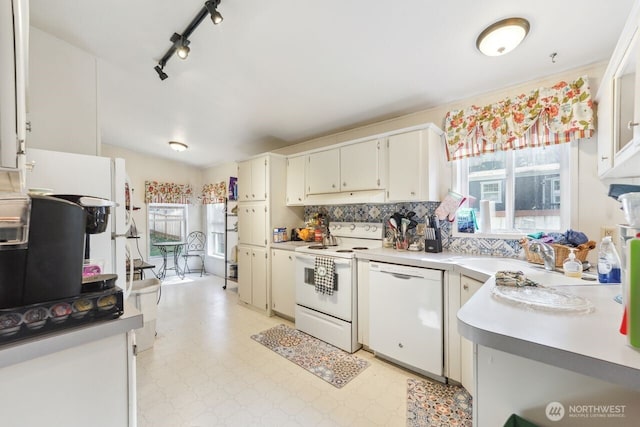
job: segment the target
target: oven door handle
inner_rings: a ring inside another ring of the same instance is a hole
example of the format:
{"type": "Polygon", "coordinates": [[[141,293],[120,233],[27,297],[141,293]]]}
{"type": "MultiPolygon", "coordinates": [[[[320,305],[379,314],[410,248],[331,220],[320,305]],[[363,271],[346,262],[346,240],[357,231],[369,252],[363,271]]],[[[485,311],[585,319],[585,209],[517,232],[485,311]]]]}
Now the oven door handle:
{"type": "MultiPolygon", "coordinates": [[[[315,255],[297,253],[296,252],[295,257],[303,261],[309,261],[314,262],[316,257],[315,255]]],[[[328,257],[332,259],[336,265],[351,265],[351,259],[340,258],[334,257],[328,257]]]]}

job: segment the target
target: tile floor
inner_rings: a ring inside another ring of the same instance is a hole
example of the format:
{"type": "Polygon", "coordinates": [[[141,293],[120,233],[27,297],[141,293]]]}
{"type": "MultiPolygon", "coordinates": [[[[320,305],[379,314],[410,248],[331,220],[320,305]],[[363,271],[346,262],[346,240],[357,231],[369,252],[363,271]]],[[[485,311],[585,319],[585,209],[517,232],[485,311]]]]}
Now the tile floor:
{"type": "Polygon", "coordinates": [[[233,290],[222,290],[222,279],[214,276],[199,277],[195,275],[163,284],[157,322],[157,337],[153,348],[139,353],[137,359],[138,426],[143,427],[273,426],[406,426],[406,383],[408,378],[420,378],[410,372],[375,358],[371,353],[361,350],[356,355],[370,361],[371,365],[342,389],[336,388],[251,339],[251,335],[282,323],[293,325],[285,319],[265,316],[237,304],[237,293],[233,290]]]}

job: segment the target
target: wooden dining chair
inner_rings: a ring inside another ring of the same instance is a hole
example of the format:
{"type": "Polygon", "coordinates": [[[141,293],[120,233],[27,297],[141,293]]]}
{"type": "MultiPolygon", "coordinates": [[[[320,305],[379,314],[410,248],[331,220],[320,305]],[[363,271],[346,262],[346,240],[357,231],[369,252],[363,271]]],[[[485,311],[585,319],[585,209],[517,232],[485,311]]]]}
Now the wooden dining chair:
{"type": "Polygon", "coordinates": [[[184,248],[184,252],[182,255],[185,259],[185,270],[191,274],[191,270],[189,266],[189,259],[193,257],[198,257],[201,261],[200,275],[206,274],[205,265],[206,236],[202,231],[193,231],[188,235],[186,244],[184,248]]]}

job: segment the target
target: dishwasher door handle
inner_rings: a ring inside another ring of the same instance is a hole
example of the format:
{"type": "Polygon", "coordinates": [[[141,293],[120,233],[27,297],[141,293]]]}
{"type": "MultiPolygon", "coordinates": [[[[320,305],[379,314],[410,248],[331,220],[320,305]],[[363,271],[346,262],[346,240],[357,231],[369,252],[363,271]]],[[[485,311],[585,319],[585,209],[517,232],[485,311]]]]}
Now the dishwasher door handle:
{"type": "Polygon", "coordinates": [[[423,277],[421,276],[405,274],[382,270],[377,270],[381,273],[387,274],[391,275],[396,278],[406,280],[413,278],[423,279],[423,277]]]}

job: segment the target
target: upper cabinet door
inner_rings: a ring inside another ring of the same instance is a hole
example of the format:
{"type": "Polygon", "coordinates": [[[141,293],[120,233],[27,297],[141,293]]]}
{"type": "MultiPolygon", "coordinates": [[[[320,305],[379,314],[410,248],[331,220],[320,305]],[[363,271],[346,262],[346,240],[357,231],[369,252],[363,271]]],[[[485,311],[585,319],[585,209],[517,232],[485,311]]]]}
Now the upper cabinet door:
{"type": "Polygon", "coordinates": [[[432,128],[428,128],[390,136],[388,140],[388,170],[387,201],[435,201],[440,200],[439,190],[440,164],[444,161],[442,137],[432,128]]]}
{"type": "Polygon", "coordinates": [[[238,191],[238,201],[242,202],[245,201],[251,201],[251,176],[252,170],[251,165],[251,161],[246,161],[238,163],[238,179],[237,183],[238,191]]]}
{"type": "Polygon", "coordinates": [[[306,179],[307,177],[307,194],[318,194],[340,192],[340,150],[337,148],[310,154],[308,157],[306,179]]]}
{"type": "Polygon", "coordinates": [[[248,201],[266,200],[267,194],[267,173],[268,161],[266,156],[242,162],[238,164],[238,198],[239,202],[248,201]]]}
{"type": "Polygon", "coordinates": [[[388,140],[388,163],[389,167],[388,200],[393,201],[408,201],[419,200],[419,175],[420,175],[422,151],[422,131],[414,131],[406,133],[390,136],[388,140]]]}
{"type": "Polygon", "coordinates": [[[286,192],[286,204],[290,206],[300,205],[304,205],[305,187],[305,168],[306,156],[299,156],[297,157],[292,157],[287,159],[286,184],[287,185],[286,192]]]}
{"type": "Polygon", "coordinates": [[[380,189],[382,184],[380,177],[380,140],[372,140],[368,141],[344,146],[340,148],[340,165],[341,191],[351,191],[380,189]]]}
{"type": "Polygon", "coordinates": [[[251,200],[266,200],[267,196],[267,179],[268,161],[267,157],[261,157],[251,160],[251,200]]]}

